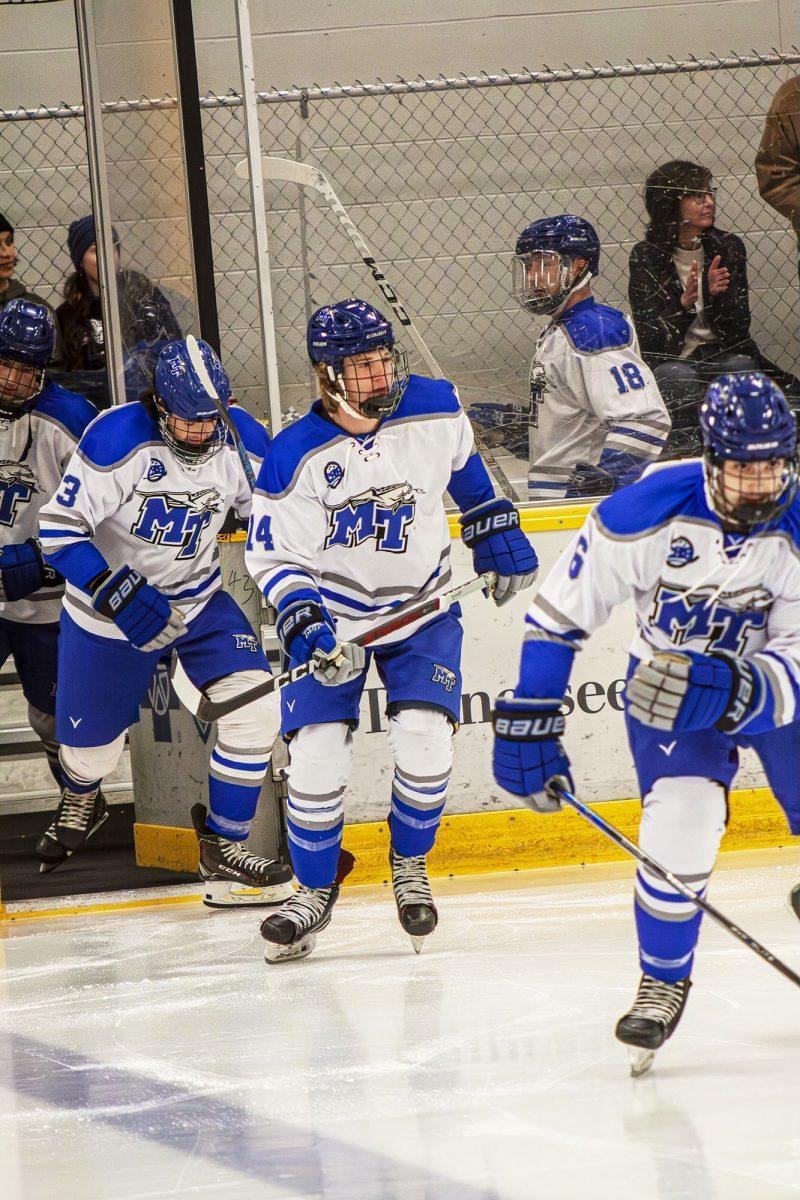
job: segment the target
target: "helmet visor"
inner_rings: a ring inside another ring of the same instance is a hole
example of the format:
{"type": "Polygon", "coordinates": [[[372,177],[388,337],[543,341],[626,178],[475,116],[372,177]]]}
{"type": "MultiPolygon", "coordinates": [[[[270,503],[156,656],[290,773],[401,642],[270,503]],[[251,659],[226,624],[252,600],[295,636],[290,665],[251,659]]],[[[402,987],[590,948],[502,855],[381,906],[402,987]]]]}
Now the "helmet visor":
{"type": "Polygon", "coordinates": [[[12,417],[20,416],[25,404],[41,392],[44,385],[44,368],[3,357],[0,357],[0,413],[12,417]]]}
{"type": "Polygon", "coordinates": [[[743,461],[713,457],[708,464],[709,489],[715,511],[726,526],[743,531],[773,520],[788,508],[797,493],[798,485],[798,458],[794,457],[743,461]]]}
{"type": "Polygon", "coordinates": [[[199,465],[207,461],[222,449],[227,433],[220,417],[208,420],[191,421],[170,413],[159,404],[159,426],[164,441],[178,460],[188,465],[199,465]]]}
{"type": "Polygon", "coordinates": [[[344,358],[339,365],[337,381],[340,390],[348,405],[359,414],[369,419],[385,417],[395,410],[409,381],[409,372],[407,356],[400,346],[396,345],[392,348],[384,347],[344,358]]]}
{"type": "Polygon", "coordinates": [[[515,299],[525,310],[538,315],[544,315],[554,312],[568,295],[573,282],[571,260],[565,259],[559,251],[538,250],[514,256],[512,260],[512,293],[515,299]]]}

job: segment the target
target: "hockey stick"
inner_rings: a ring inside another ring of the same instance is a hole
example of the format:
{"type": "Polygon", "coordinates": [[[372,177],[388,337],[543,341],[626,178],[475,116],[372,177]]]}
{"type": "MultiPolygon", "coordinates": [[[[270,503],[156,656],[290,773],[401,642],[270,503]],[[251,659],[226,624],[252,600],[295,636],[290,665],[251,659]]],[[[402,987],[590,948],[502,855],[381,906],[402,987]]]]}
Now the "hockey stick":
{"type": "Polygon", "coordinates": [[[215,389],[201,354],[198,343],[193,335],[188,335],[186,341],[189,357],[201,383],[215,406],[224,425],[230,433],[233,440],[251,492],[255,491],[256,485],[256,480],[253,468],[237,427],[226,405],[222,402],[215,389]]]}
{"type": "Polygon", "coordinates": [[[694,904],[745,945],[793,983],[800,987],[800,976],[785,963],[686,884],[678,877],[653,859],[617,829],[569,792],[565,786],[562,777],[557,776],[548,781],[546,789],[550,796],[568,805],[592,824],[608,838],[645,866],[651,873],[657,876],[694,904]]]}
{"type": "MultiPolygon", "coordinates": [[[[210,723],[254,701],[279,690],[310,675],[317,665],[313,660],[266,679],[255,687],[237,696],[224,701],[215,702],[192,683],[176,655],[173,659],[172,683],[178,697],[187,709],[202,722],[210,723]]],[[[428,600],[401,608],[384,622],[352,640],[358,646],[368,646],[377,640],[410,624],[423,617],[450,606],[459,599],[482,589],[491,595],[497,582],[496,572],[488,571],[428,600]]]]}
{"type": "MultiPolygon", "coordinates": [[[[436,360],[381,267],[377,263],[369,247],[344,208],[325,174],[316,167],[294,160],[262,156],[262,174],[265,179],[282,182],[290,182],[315,190],[324,198],[335,214],[346,235],[355,247],[384,297],[388,302],[397,321],[406,328],[430,373],[436,378],[443,378],[443,373],[436,360]]],[[[248,159],[243,159],[235,168],[236,176],[242,179],[248,178],[249,169],[248,159]]]]}

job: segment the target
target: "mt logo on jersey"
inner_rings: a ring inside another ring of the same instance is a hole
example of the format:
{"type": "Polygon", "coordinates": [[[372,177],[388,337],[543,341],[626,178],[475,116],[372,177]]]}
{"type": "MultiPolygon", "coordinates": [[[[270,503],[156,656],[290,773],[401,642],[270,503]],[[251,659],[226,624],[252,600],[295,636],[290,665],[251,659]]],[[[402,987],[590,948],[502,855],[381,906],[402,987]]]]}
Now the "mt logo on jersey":
{"type": "Polygon", "coordinates": [[[198,553],[202,533],[210,523],[214,515],[222,512],[222,498],[215,486],[194,492],[148,492],[136,490],[143,498],[138,517],[130,529],[133,534],[147,543],[180,548],[175,559],[184,560],[194,558],[198,553]]]}
{"type": "Polygon", "coordinates": [[[31,468],[22,463],[7,460],[0,462],[0,525],[12,527],[17,517],[19,506],[28,502],[39,489],[35,476],[31,468]]]}
{"type": "Polygon", "coordinates": [[[323,548],[338,546],[353,548],[371,539],[375,539],[375,549],[392,553],[403,553],[407,548],[409,529],[416,515],[416,495],[423,491],[405,482],[378,488],[371,488],[351,498],[339,507],[328,508],[328,531],[323,548]]]}

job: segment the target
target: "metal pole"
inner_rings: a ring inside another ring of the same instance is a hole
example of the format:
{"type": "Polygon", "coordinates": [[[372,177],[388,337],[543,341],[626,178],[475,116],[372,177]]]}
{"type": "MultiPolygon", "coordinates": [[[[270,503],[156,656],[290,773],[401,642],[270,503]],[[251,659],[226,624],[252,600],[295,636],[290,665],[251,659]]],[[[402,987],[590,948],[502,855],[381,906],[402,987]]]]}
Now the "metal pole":
{"type": "Polygon", "coordinates": [[[247,158],[249,169],[250,193],[254,227],[256,270],[263,357],[267,385],[270,428],[273,438],[281,429],[281,411],[276,338],[270,271],[266,214],[261,163],[261,148],[258,121],[253,52],[248,0],[236,0],[237,35],[243,90],[247,158]]]}
{"type": "Polygon", "coordinates": [[[99,283],[107,370],[112,404],[125,404],[124,359],[120,327],[118,298],[101,106],[100,81],[93,17],[93,0],[74,0],[78,49],[84,108],[90,186],[95,223],[99,283]]]}
{"type": "Polygon", "coordinates": [[[216,351],[220,353],[220,336],[214,270],[213,253],[196,55],[191,0],[172,0],[170,7],[182,145],[194,291],[200,334],[216,351]]]}

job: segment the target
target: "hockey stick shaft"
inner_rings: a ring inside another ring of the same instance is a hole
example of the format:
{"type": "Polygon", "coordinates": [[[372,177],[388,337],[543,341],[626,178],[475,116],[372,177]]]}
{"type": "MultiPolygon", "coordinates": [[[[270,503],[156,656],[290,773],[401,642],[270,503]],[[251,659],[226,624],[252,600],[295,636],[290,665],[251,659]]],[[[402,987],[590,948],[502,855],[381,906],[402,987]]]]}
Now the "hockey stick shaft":
{"type": "MultiPolygon", "coordinates": [[[[301,186],[311,188],[323,196],[337,218],[344,232],[356,249],[379,289],[391,308],[396,319],[408,332],[429,371],[435,378],[441,378],[443,373],[440,367],[383,269],[377,262],[368,245],[343,206],[330,182],[322,171],[305,163],[265,155],[262,159],[262,172],[264,177],[278,182],[293,182],[301,186]]],[[[243,178],[247,176],[248,166],[247,159],[236,166],[236,175],[243,178]]]]}
{"type": "Polygon", "coordinates": [[[214,387],[200,353],[199,345],[193,335],[189,335],[186,340],[192,364],[215,407],[224,425],[231,435],[251,492],[255,491],[256,485],[255,473],[238,429],[227,407],[221,400],[214,387]]]}
{"type": "Polygon", "coordinates": [[[669,884],[672,888],[694,904],[712,919],[797,986],[800,987],[800,975],[796,972],[713,905],[701,896],[666,868],[661,865],[617,829],[569,792],[557,776],[547,783],[547,792],[577,812],[608,838],[642,864],[650,872],[669,884]]]}
{"type": "MultiPolygon", "coordinates": [[[[357,645],[366,646],[424,617],[447,608],[459,599],[479,590],[486,590],[490,595],[498,580],[495,572],[486,572],[448,591],[423,602],[414,604],[397,612],[379,625],[352,640],[357,645]]],[[[236,697],[224,701],[216,702],[202,692],[195,714],[200,721],[210,723],[233,712],[258,699],[278,691],[289,684],[299,681],[312,673],[316,665],[312,660],[268,679],[236,697]]]]}

